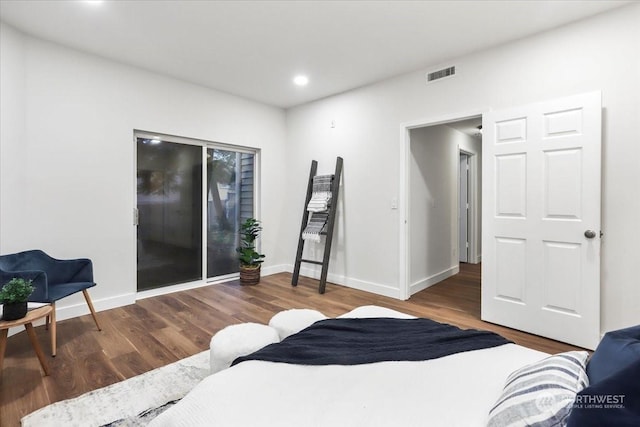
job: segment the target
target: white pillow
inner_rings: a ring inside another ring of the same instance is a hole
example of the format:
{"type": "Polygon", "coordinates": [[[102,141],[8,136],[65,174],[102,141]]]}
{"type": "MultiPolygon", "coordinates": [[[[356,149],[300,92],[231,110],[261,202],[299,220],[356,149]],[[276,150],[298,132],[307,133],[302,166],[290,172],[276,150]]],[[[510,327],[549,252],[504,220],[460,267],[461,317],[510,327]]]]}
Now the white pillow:
{"type": "Polygon", "coordinates": [[[242,323],[238,324],[230,325],[219,331],[213,336],[210,342],[210,365],[212,374],[225,369],[229,368],[231,364],[236,358],[250,354],[270,344],[275,343],[280,341],[278,333],[276,330],[266,325],[254,323],[242,323]]]}
{"type": "Polygon", "coordinates": [[[523,427],[533,425],[538,427],[565,426],[577,393],[588,385],[588,379],[585,369],[588,353],[584,351],[573,351],[552,356],[514,371],[507,379],[502,394],[495,405],[490,411],[488,427],[523,427]]]}
{"type": "Polygon", "coordinates": [[[314,323],[321,320],[328,319],[325,315],[318,311],[310,309],[292,309],[288,310],[282,311],[273,316],[269,322],[269,326],[277,330],[279,335],[280,340],[282,340],[289,336],[297,333],[310,326],[314,323]]]}
{"type": "Polygon", "coordinates": [[[361,306],[354,309],[342,315],[338,316],[338,318],[370,318],[383,317],[390,318],[411,319],[416,317],[411,315],[387,308],[373,305],[366,306],[361,306]]]}

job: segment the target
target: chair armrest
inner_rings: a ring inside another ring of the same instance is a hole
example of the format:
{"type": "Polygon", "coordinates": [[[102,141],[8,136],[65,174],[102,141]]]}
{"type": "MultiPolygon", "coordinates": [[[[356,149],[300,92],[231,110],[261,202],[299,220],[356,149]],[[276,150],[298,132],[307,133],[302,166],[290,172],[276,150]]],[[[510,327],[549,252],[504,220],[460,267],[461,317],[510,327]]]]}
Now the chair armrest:
{"type": "Polygon", "coordinates": [[[93,282],[93,276],[92,261],[86,258],[62,260],[53,258],[51,258],[54,264],[55,272],[52,271],[48,272],[56,277],[55,282],[52,278],[52,282],[57,283],[86,282],[93,282]]]}
{"type": "Polygon", "coordinates": [[[29,298],[29,301],[38,302],[48,302],[48,284],[46,272],[36,270],[12,271],[0,270],[0,286],[2,286],[13,278],[21,278],[25,280],[31,280],[34,287],[34,291],[29,298]]]}

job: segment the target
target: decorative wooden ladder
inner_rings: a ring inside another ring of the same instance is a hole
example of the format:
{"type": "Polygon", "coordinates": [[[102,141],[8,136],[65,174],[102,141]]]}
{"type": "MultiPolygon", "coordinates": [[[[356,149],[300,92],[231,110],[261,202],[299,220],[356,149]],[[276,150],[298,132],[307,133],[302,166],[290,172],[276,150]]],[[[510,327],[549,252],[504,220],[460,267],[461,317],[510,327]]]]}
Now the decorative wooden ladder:
{"type": "Polygon", "coordinates": [[[323,259],[322,261],[309,260],[302,258],[305,241],[302,235],[309,221],[309,213],[307,207],[312,197],[313,189],[313,180],[316,175],[317,169],[317,161],[313,159],[311,166],[302,220],[296,257],[292,279],[292,286],[297,286],[302,261],[303,262],[322,266],[319,287],[319,293],[324,294],[325,290],[333,235],[340,183],[343,165],[343,159],[337,156],[335,172],[332,177],[331,186],[331,198],[328,210],[328,216],[325,230],[319,234],[326,236],[323,259]]]}

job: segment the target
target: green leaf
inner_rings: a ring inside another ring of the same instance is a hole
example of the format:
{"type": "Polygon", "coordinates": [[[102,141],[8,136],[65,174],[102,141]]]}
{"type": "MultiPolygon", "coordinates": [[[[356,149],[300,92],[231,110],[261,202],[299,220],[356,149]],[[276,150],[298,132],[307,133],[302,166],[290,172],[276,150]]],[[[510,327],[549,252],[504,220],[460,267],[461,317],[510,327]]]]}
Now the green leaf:
{"type": "Polygon", "coordinates": [[[254,243],[262,230],[260,222],[254,218],[249,218],[242,223],[239,231],[240,237],[240,246],[236,250],[239,254],[238,258],[242,266],[257,266],[264,261],[265,255],[258,253],[255,249],[254,243]]]}
{"type": "Polygon", "coordinates": [[[0,289],[0,301],[4,303],[15,303],[28,301],[27,300],[34,290],[32,284],[32,280],[27,280],[20,278],[13,278],[0,289]]]}

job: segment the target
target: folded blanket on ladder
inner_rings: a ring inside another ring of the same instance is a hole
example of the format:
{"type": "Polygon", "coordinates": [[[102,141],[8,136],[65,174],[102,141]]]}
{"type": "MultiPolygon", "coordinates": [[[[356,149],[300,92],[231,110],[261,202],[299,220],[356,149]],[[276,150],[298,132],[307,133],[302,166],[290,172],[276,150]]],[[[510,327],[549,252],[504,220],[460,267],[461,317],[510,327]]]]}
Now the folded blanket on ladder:
{"type": "Polygon", "coordinates": [[[331,184],[333,175],[318,175],[313,178],[312,195],[311,199],[308,204],[307,210],[311,212],[321,212],[327,210],[331,199],[331,184]]]}
{"type": "Polygon", "coordinates": [[[312,212],[308,223],[305,229],[302,234],[302,238],[305,240],[308,240],[316,242],[320,242],[320,233],[326,230],[325,229],[326,223],[328,219],[328,212],[312,212]]]}

